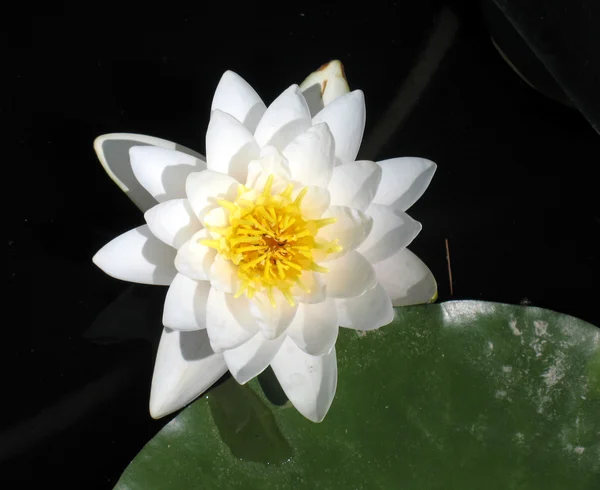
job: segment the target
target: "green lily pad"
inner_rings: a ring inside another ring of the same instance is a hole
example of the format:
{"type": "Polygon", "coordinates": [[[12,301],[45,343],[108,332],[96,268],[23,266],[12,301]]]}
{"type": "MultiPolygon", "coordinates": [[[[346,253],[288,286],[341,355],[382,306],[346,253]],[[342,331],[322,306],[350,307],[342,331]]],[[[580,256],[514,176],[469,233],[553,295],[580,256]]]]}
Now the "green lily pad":
{"type": "Polygon", "coordinates": [[[472,301],[463,301],[398,309],[393,324],[372,332],[341,331],[337,346],[339,375],[338,390],[331,409],[322,424],[313,424],[301,416],[290,404],[271,404],[257,380],[241,387],[231,378],[181,412],[147,444],[126,470],[115,488],[122,490],[209,489],[443,489],[596,490],[600,488],[600,329],[575,318],[542,309],[472,301]]]}

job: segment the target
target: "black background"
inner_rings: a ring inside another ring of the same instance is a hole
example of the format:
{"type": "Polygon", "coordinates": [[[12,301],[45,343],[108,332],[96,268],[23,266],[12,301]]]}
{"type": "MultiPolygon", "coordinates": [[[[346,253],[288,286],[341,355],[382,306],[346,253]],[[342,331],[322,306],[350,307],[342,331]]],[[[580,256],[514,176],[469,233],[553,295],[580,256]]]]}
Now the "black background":
{"type": "MultiPolygon", "coordinates": [[[[212,95],[222,73],[229,68],[243,76],[268,103],[291,83],[298,83],[325,61],[342,59],[351,87],[364,90],[368,109],[363,157],[382,159],[398,156],[420,156],[436,161],[439,168],[429,189],[409,213],[425,227],[411,248],[427,263],[438,280],[440,300],[471,298],[516,304],[528,302],[600,324],[597,305],[600,235],[598,195],[599,136],[582,114],[539,93],[518,77],[493,46],[478,3],[433,1],[407,2],[366,3],[361,12],[352,12],[342,4],[323,4],[316,9],[300,5],[251,13],[191,15],[171,5],[131,15],[98,7],[94,15],[57,14],[28,16],[15,43],[16,65],[4,74],[9,81],[10,131],[16,145],[3,164],[10,174],[2,180],[8,192],[4,215],[8,222],[8,289],[2,345],[3,382],[0,452],[6,488],[26,488],[31,484],[59,483],[61,488],[111,489],[127,464],[166,420],[151,421],[147,408],[154,351],[150,342],[97,343],[83,336],[103,309],[120,296],[129,286],[105,275],[90,262],[96,250],[117,235],[142,223],[141,213],[104,173],[91,146],[96,135],[112,132],[134,132],[164,138],[203,152],[212,95]],[[396,129],[375,149],[368,142],[378,141],[379,121],[388,114],[396,129]],[[449,241],[454,293],[450,295],[445,239],[449,241]],[[405,101],[401,114],[386,112],[397,97],[405,101]]],[[[139,315],[126,319],[155,340],[161,325],[146,324],[146,317],[159,318],[163,288],[137,287],[133,291],[139,315]]],[[[530,30],[560,69],[562,51],[551,52],[565,35],[556,21],[543,31],[539,18],[530,30]]],[[[568,85],[580,95],[576,102],[591,122],[598,113],[589,92],[588,68],[579,65],[578,83],[568,85]]],[[[534,1],[519,20],[538,18],[534,1]]],[[[587,48],[581,39],[577,54],[587,48]]],[[[565,66],[578,63],[570,56],[565,66]]]]}

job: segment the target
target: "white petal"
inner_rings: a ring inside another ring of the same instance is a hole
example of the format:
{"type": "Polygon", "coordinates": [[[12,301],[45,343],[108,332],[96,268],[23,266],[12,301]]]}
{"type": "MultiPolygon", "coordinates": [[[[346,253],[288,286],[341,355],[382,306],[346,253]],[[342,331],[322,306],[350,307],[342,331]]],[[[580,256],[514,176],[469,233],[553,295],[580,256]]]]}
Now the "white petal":
{"type": "Polygon", "coordinates": [[[290,338],[286,338],[284,344],[271,363],[274,372],[284,392],[295,407],[300,413],[313,422],[319,422],[323,420],[331,405],[335,394],[337,383],[337,365],[335,348],[323,356],[310,356],[297,347],[290,338]]]}
{"type": "Polygon", "coordinates": [[[244,182],[246,178],[248,162],[258,158],[260,150],[250,131],[232,116],[219,110],[212,112],[206,135],[207,169],[230,175],[239,182],[244,182]]]}
{"type": "MultiPolygon", "coordinates": [[[[302,202],[300,207],[303,217],[307,219],[319,219],[330,206],[330,192],[325,188],[313,186],[306,186],[308,190],[302,202]]],[[[298,195],[302,190],[304,186],[297,185],[292,195],[292,199],[295,200],[298,195]]]]}
{"type": "Polygon", "coordinates": [[[353,251],[338,259],[327,263],[328,272],[322,275],[325,285],[328,297],[341,298],[347,298],[357,296],[376,285],[376,279],[375,272],[372,266],[360,253],[353,251]]]}
{"type": "Polygon", "coordinates": [[[165,327],[180,330],[196,330],[206,328],[206,311],[208,295],[210,288],[210,283],[206,281],[197,281],[182,274],[177,274],[170,286],[166,296],[163,314],[163,323],[165,327]]]}
{"type": "Polygon", "coordinates": [[[164,328],[157,354],[152,381],[150,400],[150,413],[153,418],[157,419],[175,411],[185,406],[205,391],[223,375],[227,372],[227,367],[221,354],[215,354],[211,349],[206,330],[201,330],[190,332],[171,331],[164,328]]]}
{"type": "Polygon", "coordinates": [[[209,293],[207,305],[207,329],[210,339],[212,348],[217,352],[238,347],[251,339],[258,331],[258,326],[250,313],[248,301],[246,297],[235,298],[230,294],[223,293],[212,288],[209,293]]]}
{"type": "Polygon", "coordinates": [[[360,330],[372,330],[388,324],[393,320],[394,314],[391,300],[383,287],[378,283],[376,286],[366,291],[360,296],[346,299],[336,300],[340,326],[360,330]]]}
{"type": "Polygon", "coordinates": [[[245,384],[266,369],[279,349],[286,336],[282,335],[273,340],[266,340],[260,332],[247,342],[235,348],[224,351],[223,356],[231,373],[238,383],[245,384]]]}
{"type": "Polygon", "coordinates": [[[211,111],[218,110],[231,115],[244,125],[250,132],[254,132],[257,125],[266,110],[266,106],[253,88],[241,77],[237,74],[231,71],[226,71],[220,80],[215,92],[212,103],[211,111]]]}
{"type": "Polygon", "coordinates": [[[237,190],[240,183],[228,175],[210,170],[190,174],[186,182],[186,192],[188,200],[194,212],[201,221],[209,211],[218,207],[217,199],[234,200],[237,195],[237,190]]]}
{"type": "Polygon", "coordinates": [[[355,160],[362,140],[366,118],[366,111],[363,92],[359,90],[355,90],[334,100],[315,116],[312,121],[315,124],[324,122],[328,124],[330,130],[334,137],[335,143],[335,154],[341,163],[351,162],[355,160]]]}
{"type": "Polygon", "coordinates": [[[307,101],[311,111],[311,115],[315,115],[327,105],[340,96],[344,95],[349,92],[349,87],[345,75],[343,65],[337,59],[323,65],[316,71],[310,74],[302,83],[300,87],[307,101]]]}
{"type": "Polygon", "coordinates": [[[356,209],[345,206],[332,206],[323,213],[322,218],[336,218],[337,222],[325,226],[319,230],[317,238],[321,240],[325,240],[329,241],[337,239],[343,248],[341,252],[329,254],[325,257],[316,256],[318,260],[334,260],[354,250],[367,239],[373,225],[372,219],[364,213],[356,209]]]}
{"type": "Polygon", "coordinates": [[[266,182],[270,175],[274,175],[274,187],[281,181],[286,181],[286,186],[291,177],[289,166],[287,161],[279,150],[273,146],[267,146],[261,149],[260,155],[260,159],[251,161],[248,167],[248,175],[246,181],[246,187],[254,189],[258,191],[262,191],[266,182]]]}
{"type": "Polygon", "coordinates": [[[373,220],[373,227],[368,237],[365,241],[358,249],[371,263],[376,263],[389,257],[399,250],[404,248],[409,245],[422,229],[421,224],[413,219],[405,213],[399,210],[395,210],[391,207],[377,204],[373,204],[366,210],[366,214],[370,216],[373,220]]]}
{"type": "Polygon", "coordinates": [[[129,150],[132,146],[147,145],[177,150],[195,157],[205,162],[204,157],[190,149],[169,141],[144,135],[125,133],[113,133],[99,136],[94,140],[94,148],[103,167],[109,176],[137,206],[143,212],[155,205],[156,201],[134,176],[129,157],[129,150]]]}
{"type": "Polygon", "coordinates": [[[293,319],[299,305],[291,306],[280,290],[275,288],[273,291],[273,298],[275,302],[275,308],[271,303],[266,293],[258,292],[251,301],[249,300],[250,313],[256,321],[261,332],[267,340],[273,340],[285,331],[293,319]]]}
{"type": "Polygon", "coordinates": [[[421,196],[427,188],[436,170],[436,164],[432,161],[421,158],[404,157],[406,158],[396,158],[378,162],[382,169],[382,180],[374,199],[374,202],[390,206],[401,211],[405,211],[413,205],[421,196]]]}
{"type": "Polygon", "coordinates": [[[300,182],[305,185],[313,185],[327,188],[333,171],[335,152],[333,136],[326,124],[317,124],[295,138],[283,149],[283,154],[288,161],[293,180],[300,182]]]}
{"type": "Polygon", "coordinates": [[[152,234],[147,225],[143,225],[127,232],[114,239],[99,250],[93,258],[93,262],[108,275],[122,280],[144,284],[169,285],[176,275],[176,271],[174,266],[175,250],[159,240],[152,234]]]}
{"type": "Polygon", "coordinates": [[[310,114],[308,106],[297,85],[292,85],[279,96],[272,103],[267,109],[259,123],[254,134],[255,141],[262,147],[268,145],[274,146],[281,150],[287,146],[297,135],[307,130],[311,125],[310,114]]]}
{"type": "Polygon", "coordinates": [[[432,302],[437,298],[437,285],[434,277],[428,268],[417,256],[407,249],[403,249],[387,259],[377,263],[374,267],[379,283],[383,286],[390,297],[394,306],[402,306],[432,302]]]}
{"type": "Polygon", "coordinates": [[[224,259],[221,255],[217,255],[210,269],[210,279],[212,287],[224,293],[236,293],[239,287],[240,281],[238,277],[238,267],[229,260],[224,259]]]}
{"type": "Polygon", "coordinates": [[[355,161],[357,162],[346,163],[335,167],[329,187],[332,204],[348,206],[364,211],[371,203],[377,191],[381,178],[382,172],[380,166],[373,162],[367,161],[355,161]]]}
{"type": "Polygon", "coordinates": [[[229,212],[222,207],[218,207],[208,212],[204,217],[203,223],[206,228],[215,227],[225,227],[229,226],[229,212]]]}
{"type": "Polygon", "coordinates": [[[162,202],[173,199],[186,197],[185,188],[185,181],[190,173],[200,171],[206,168],[205,162],[195,157],[179,151],[149,146],[132,146],[129,151],[132,170],[137,180],[158,202],[162,202]]]}
{"type": "Polygon", "coordinates": [[[216,250],[215,250],[199,243],[203,240],[212,238],[208,234],[207,230],[203,229],[192,236],[192,238],[182,245],[175,258],[175,266],[178,272],[185,275],[191,279],[207,281],[210,277],[210,271],[214,260],[216,256],[216,250]]]}
{"type": "Polygon", "coordinates": [[[312,271],[303,270],[300,276],[301,283],[309,290],[307,291],[296,285],[292,290],[293,295],[300,303],[320,303],[326,299],[326,292],[324,282],[321,275],[312,271]]]}
{"type": "Polygon", "coordinates": [[[194,214],[192,209],[187,199],[174,199],[156,205],[147,211],[144,216],[147,223],[150,229],[154,235],[165,243],[175,248],[179,248],[197,232],[202,228],[201,223],[194,214]]]}
{"type": "Polygon", "coordinates": [[[316,304],[300,304],[297,312],[287,331],[287,335],[305,352],[312,355],[322,355],[328,352],[335,344],[338,334],[338,319],[336,305],[336,300],[332,299],[327,300],[316,304]]]}

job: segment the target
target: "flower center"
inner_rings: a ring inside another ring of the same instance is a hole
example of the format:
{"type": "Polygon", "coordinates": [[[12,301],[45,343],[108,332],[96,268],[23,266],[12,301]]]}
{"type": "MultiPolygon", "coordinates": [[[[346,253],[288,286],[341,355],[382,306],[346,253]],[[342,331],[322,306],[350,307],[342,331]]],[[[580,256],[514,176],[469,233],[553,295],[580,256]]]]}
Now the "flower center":
{"type": "Polygon", "coordinates": [[[325,254],[338,252],[342,250],[337,240],[329,241],[320,240],[317,235],[319,229],[335,222],[336,218],[306,219],[301,212],[301,205],[308,191],[306,187],[292,200],[294,187],[291,183],[281,193],[272,194],[274,176],[270,174],[263,191],[259,193],[242,185],[238,187],[237,197],[233,202],[219,199],[218,203],[229,216],[229,225],[224,227],[207,227],[213,238],[200,242],[217,250],[221,256],[236,265],[240,286],[234,297],[239,297],[244,294],[250,299],[258,292],[266,291],[271,303],[275,307],[274,289],[279,289],[291,305],[295,305],[293,289],[297,287],[310,294],[310,289],[302,282],[301,277],[304,271],[313,271],[326,274],[327,269],[315,263],[314,253],[319,250],[325,254]]]}

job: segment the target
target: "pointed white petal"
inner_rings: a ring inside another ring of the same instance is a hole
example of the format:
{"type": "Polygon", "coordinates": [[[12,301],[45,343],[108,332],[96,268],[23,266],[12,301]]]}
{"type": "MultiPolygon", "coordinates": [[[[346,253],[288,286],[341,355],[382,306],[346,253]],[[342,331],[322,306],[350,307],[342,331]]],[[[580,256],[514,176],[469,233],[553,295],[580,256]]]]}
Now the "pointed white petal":
{"type": "Polygon", "coordinates": [[[217,255],[210,269],[210,281],[213,288],[224,293],[236,293],[239,287],[240,281],[238,277],[238,267],[229,260],[225,259],[219,255],[217,255]]]}
{"type": "Polygon", "coordinates": [[[405,213],[399,210],[395,210],[391,207],[377,204],[371,204],[365,213],[373,219],[373,227],[368,237],[365,241],[358,249],[372,264],[376,263],[389,257],[399,250],[403,249],[411,243],[418,234],[422,228],[421,224],[413,219],[405,213]]]}
{"type": "Polygon", "coordinates": [[[391,300],[383,287],[379,283],[376,286],[366,291],[358,297],[336,300],[339,322],[340,326],[360,330],[372,330],[388,324],[393,320],[394,314],[391,300]]]}
{"type": "Polygon", "coordinates": [[[272,103],[267,109],[259,123],[254,134],[255,141],[262,147],[268,145],[274,146],[281,150],[287,146],[297,135],[305,131],[311,126],[310,113],[308,106],[297,85],[292,85],[279,96],[272,103]]]}
{"type": "Polygon", "coordinates": [[[332,204],[348,206],[364,211],[371,203],[377,191],[381,178],[382,172],[380,166],[373,162],[369,161],[355,161],[357,162],[346,163],[335,167],[329,187],[332,204]]]}
{"type": "Polygon", "coordinates": [[[206,281],[210,279],[210,271],[216,256],[216,250],[205,246],[200,243],[203,240],[211,238],[205,229],[202,229],[193,235],[191,239],[184,243],[177,252],[175,259],[175,266],[178,272],[185,275],[191,279],[206,281]]]}
{"type": "Polygon", "coordinates": [[[235,200],[237,193],[239,182],[230,176],[222,173],[209,170],[190,174],[186,182],[186,194],[191,207],[198,218],[202,220],[207,213],[218,206],[217,199],[235,200]]]}
{"type": "Polygon", "coordinates": [[[143,212],[155,205],[156,201],[134,176],[129,157],[129,150],[132,146],[147,145],[177,150],[195,157],[200,160],[205,161],[203,156],[187,148],[170,141],[139,134],[121,133],[113,133],[99,136],[94,142],[94,148],[103,167],[109,176],[137,206],[143,212]]]}
{"type": "Polygon", "coordinates": [[[211,111],[218,110],[231,115],[246,127],[252,134],[266,109],[266,107],[264,103],[253,88],[241,77],[233,71],[226,71],[223,75],[216,89],[212,102],[211,111]]]}
{"type": "Polygon", "coordinates": [[[266,340],[261,332],[259,332],[247,342],[235,348],[223,351],[223,356],[231,373],[238,383],[245,384],[266,369],[279,349],[286,336],[282,335],[273,340],[266,340]]]}
{"type": "Polygon", "coordinates": [[[207,329],[210,339],[212,348],[217,352],[235,348],[249,341],[258,331],[258,327],[249,310],[249,302],[246,297],[235,298],[230,294],[223,293],[212,288],[209,293],[207,305],[207,329]]]}
{"type": "Polygon", "coordinates": [[[305,185],[312,185],[327,188],[333,171],[335,152],[333,136],[326,124],[317,124],[294,138],[283,150],[283,154],[288,161],[293,180],[297,181],[305,185]]]}
{"type": "Polygon", "coordinates": [[[390,297],[394,306],[402,306],[432,302],[437,298],[437,284],[433,275],[426,265],[414,254],[409,249],[403,249],[385,260],[373,265],[379,283],[383,286],[390,297]]]}
{"type": "Polygon", "coordinates": [[[327,296],[335,298],[346,298],[358,296],[375,285],[377,281],[373,267],[360,253],[353,251],[342,257],[326,264],[329,272],[322,274],[326,289],[327,296]]]}
{"type": "Polygon", "coordinates": [[[338,334],[338,318],[336,304],[336,300],[332,299],[328,299],[324,301],[316,304],[300,304],[297,312],[287,331],[287,335],[305,352],[314,356],[326,354],[335,344],[338,334]]]}
{"type": "Polygon", "coordinates": [[[206,311],[208,295],[210,288],[210,283],[206,281],[197,281],[182,274],[177,274],[170,286],[166,296],[163,314],[163,325],[169,328],[179,330],[196,330],[206,328],[206,311]]]}
{"type": "Polygon", "coordinates": [[[333,253],[323,257],[316,255],[314,256],[319,260],[331,261],[343,256],[354,250],[362,244],[367,238],[371,230],[373,224],[372,219],[364,213],[356,209],[345,206],[331,206],[323,213],[322,218],[336,218],[337,222],[325,226],[318,231],[317,239],[326,241],[338,240],[343,249],[341,252],[333,253]]]}
{"type": "Polygon", "coordinates": [[[179,248],[197,232],[201,229],[202,225],[195,215],[187,199],[174,199],[156,205],[147,211],[144,216],[147,223],[150,229],[155,236],[165,243],[175,248],[179,248]]]}
{"type": "Polygon", "coordinates": [[[152,234],[147,225],[143,225],[127,232],[114,239],[99,250],[93,258],[93,262],[108,275],[122,280],[144,284],[169,285],[177,273],[174,266],[175,250],[159,240],[152,234]]]}
{"type": "Polygon", "coordinates": [[[337,383],[337,364],[335,347],[329,353],[322,356],[310,356],[297,347],[290,338],[287,338],[271,364],[274,372],[283,390],[296,409],[304,416],[314,422],[322,422],[332,403],[335,394],[337,383]]]}
{"type": "Polygon", "coordinates": [[[211,349],[206,330],[201,330],[190,332],[171,331],[165,328],[160,341],[155,364],[150,399],[150,413],[153,418],[157,419],[169,414],[185,406],[205,391],[223,375],[227,372],[227,367],[221,354],[215,354],[211,349]]]}
{"type": "Polygon", "coordinates": [[[273,340],[285,331],[294,317],[297,311],[298,305],[291,306],[280,290],[275,288],[273,291],[273,298],[276,306],[272,305],[268,296],[262,292],[257,293],[249,302],[250,312],[258,325],[259,329],[267,340],[273,340]]]}
{"type": "Polygon", "coordinates": [[[205,162],[195,157],[179,151],[149,146],[132,146],[129,151],[132,170],[137,180],[158,202],[162,202],[173,199],[186,197],[185,188],[186,177],[191,173],[200,171],[206,168],[205,162]]]}
{"type": "Polygon", "coordinates": [[[312,116],[316,115],[324,107],[340,96],[347,94],[350,90],[345,75],[342,63],[337,59],[323,65],[316,71],[310,74],[302,83],[300,87],[304,96],[307,100],[312,116]]]}
{"type": "Polygon", "coordinates": [[[436,169],[436,164],[432,161],[421,158],[406,157],[404,158],[396,158],[378,162],[382,169],[382,180],[374,199],[376,203],[390,206],[401,211],[405,211],[409,208],[418,200],[428,187],[436,169]]]}
{"type": "Polygon", "coordinates": [[[337,98],[316,115],[312,121],[314,125],[323,122],[327,123],[335,141],[335,154],[341,163],[353,162],[356,158],[362,140],[366,119],[366,111],[363,91],[357,90],[337,98]]]}
{"type": "Polygon", "coordinates": [[[239,182],[244,182],[246,178],[248,165],[250,161],[258,158],[260,150],[250,131],[241,123],[232,116],[219,110],[212,112],[206,135],[207,169],[230,175],[239,182]]]}
{"type": "Polygon", "coordinates": [[[275,146],[266,146],[260,150],[260,159],[251,161],[248,167],[248,175],[246,181],[246,187],[252,188],[259,192],[263,190],[266,182],[270,175],[274,175],[274,188],[280,181],[285,181],[287,186],[287,181],[291,180],[291,175],[288,163],[280,151],[275,146]]]}

